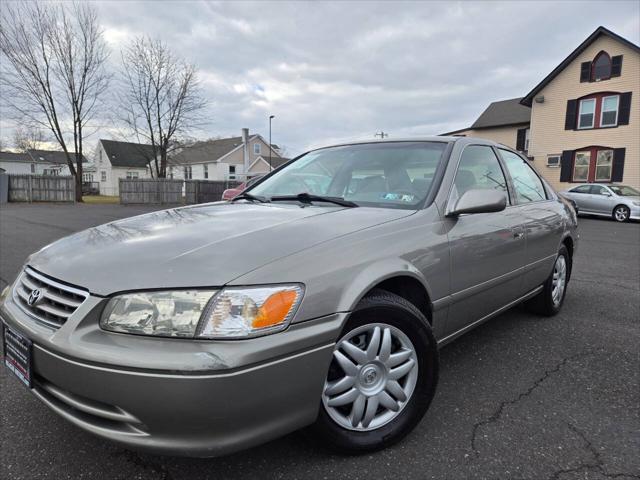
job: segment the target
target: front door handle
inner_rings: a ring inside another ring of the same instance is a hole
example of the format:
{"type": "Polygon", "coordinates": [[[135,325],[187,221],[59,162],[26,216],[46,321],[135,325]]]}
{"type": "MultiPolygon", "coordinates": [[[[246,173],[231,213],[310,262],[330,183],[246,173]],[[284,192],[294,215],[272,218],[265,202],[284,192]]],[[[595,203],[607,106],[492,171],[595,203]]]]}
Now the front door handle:
{"type": "Polygon", "coordinates": [[[515,239],[519,239],[523,237],[524,235],[524,233],[522,232],[513,232],[513,236],[515,239]]]}

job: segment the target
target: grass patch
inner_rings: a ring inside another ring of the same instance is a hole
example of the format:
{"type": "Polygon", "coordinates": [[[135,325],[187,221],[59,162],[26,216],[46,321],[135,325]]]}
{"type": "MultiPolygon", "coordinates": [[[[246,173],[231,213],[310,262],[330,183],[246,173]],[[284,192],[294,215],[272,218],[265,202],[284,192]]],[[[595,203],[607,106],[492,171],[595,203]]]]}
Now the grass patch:
{"type": "Polygon", "coordinates": [[[88,196],[83,196],[83,202],[87,204],[119,204],[119,196],[113,196],[93,195],[88,196]]]}

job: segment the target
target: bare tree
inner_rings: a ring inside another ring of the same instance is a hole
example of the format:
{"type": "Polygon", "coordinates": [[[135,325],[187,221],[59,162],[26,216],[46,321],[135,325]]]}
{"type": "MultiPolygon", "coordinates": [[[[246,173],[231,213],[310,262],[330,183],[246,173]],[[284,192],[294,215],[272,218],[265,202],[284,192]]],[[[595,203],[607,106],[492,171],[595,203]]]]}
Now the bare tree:
{"type": "Polygon", "coordinates": [[[41,128],[37,127],[20,125],[20,126],[16,127],[13,133],[13,147],[18,150],[24,152],[31,149],[37,149],[40,147],[41,143],[45,141],[45,137],[41,128]]]}
{"type": "Polygon", "coordinates": [[[76,201],[82,201],[82,174],[83,144],[88,124],[97,113],[99,102],[108,85],[109,79],[105,69],[108,53],[98,21],[95,7],[87,3],[77,4],[25,2],[4,5],[0,19],[0,52],[2,56],[0,64],[0,82],[3,92],[3,101],[16,118],[26,119],[32,124],[50,130],[66,155],[69,169],[76,181],[76,201]]]}
{"type": "Polygon", "coordinates": [[[200,115],[206,104],[199,87],[196,67],[175,56],[163,42],[144,37],[136,38],[122,53],[123,73],[124,80],[120,106],[121,118],[140,143],[151,144],[154,156],[151,171],[160,178],[165,178],[167,173],[167,160],[169,152],[179,147],[181,138],[201,121],[200,115]]]}

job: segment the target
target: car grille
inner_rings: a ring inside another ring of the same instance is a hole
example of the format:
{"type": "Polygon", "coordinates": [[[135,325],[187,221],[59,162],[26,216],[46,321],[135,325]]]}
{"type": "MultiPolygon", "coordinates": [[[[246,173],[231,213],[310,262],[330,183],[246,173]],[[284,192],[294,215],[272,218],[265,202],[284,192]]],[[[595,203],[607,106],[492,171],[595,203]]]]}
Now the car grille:
{"type": "Polygon", "coordinates": [[[88,296],[88,292],[75,287],[71,287],[50,279],[27,267],[23,272],[15,286],[13,294],[15,302],[26,313],[37,320],[50,326],[58,328],[64,324],[68,318],[72,315],[88,296]]]}

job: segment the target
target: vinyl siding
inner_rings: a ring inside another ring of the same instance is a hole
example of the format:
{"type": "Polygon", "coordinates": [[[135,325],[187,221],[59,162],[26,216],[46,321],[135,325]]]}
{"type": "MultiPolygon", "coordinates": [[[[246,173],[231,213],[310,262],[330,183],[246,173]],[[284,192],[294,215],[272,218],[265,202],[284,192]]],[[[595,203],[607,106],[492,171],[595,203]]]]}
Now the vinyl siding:
{"type": "Polygon", "coordinates": [[[588,146],[595,145],[626,149],[623,183],[639,188],[640,184],[640,55],[628,47],[608,37],[601,36],[570,64],[536,96],[544,96],[544,103],[533,102],[531,119],[529,153],[533,158],[538,171],[556,188],[562,190],[570,187],[575,184],[560,181],[560,169],[546,166],[547,155],[561,154],[563,150],[573,150],[588,146]],[[631,107],[629,125],[610,128],[587,130],[565,130],[565,115],[568,100],[603,91],[622,92],[632,92],[631,107]],[[592,61],[601,50],[605,50],[610,56],[623,55],[622,76],[598,82],[580,82],[581,62],[592,61]]]}

